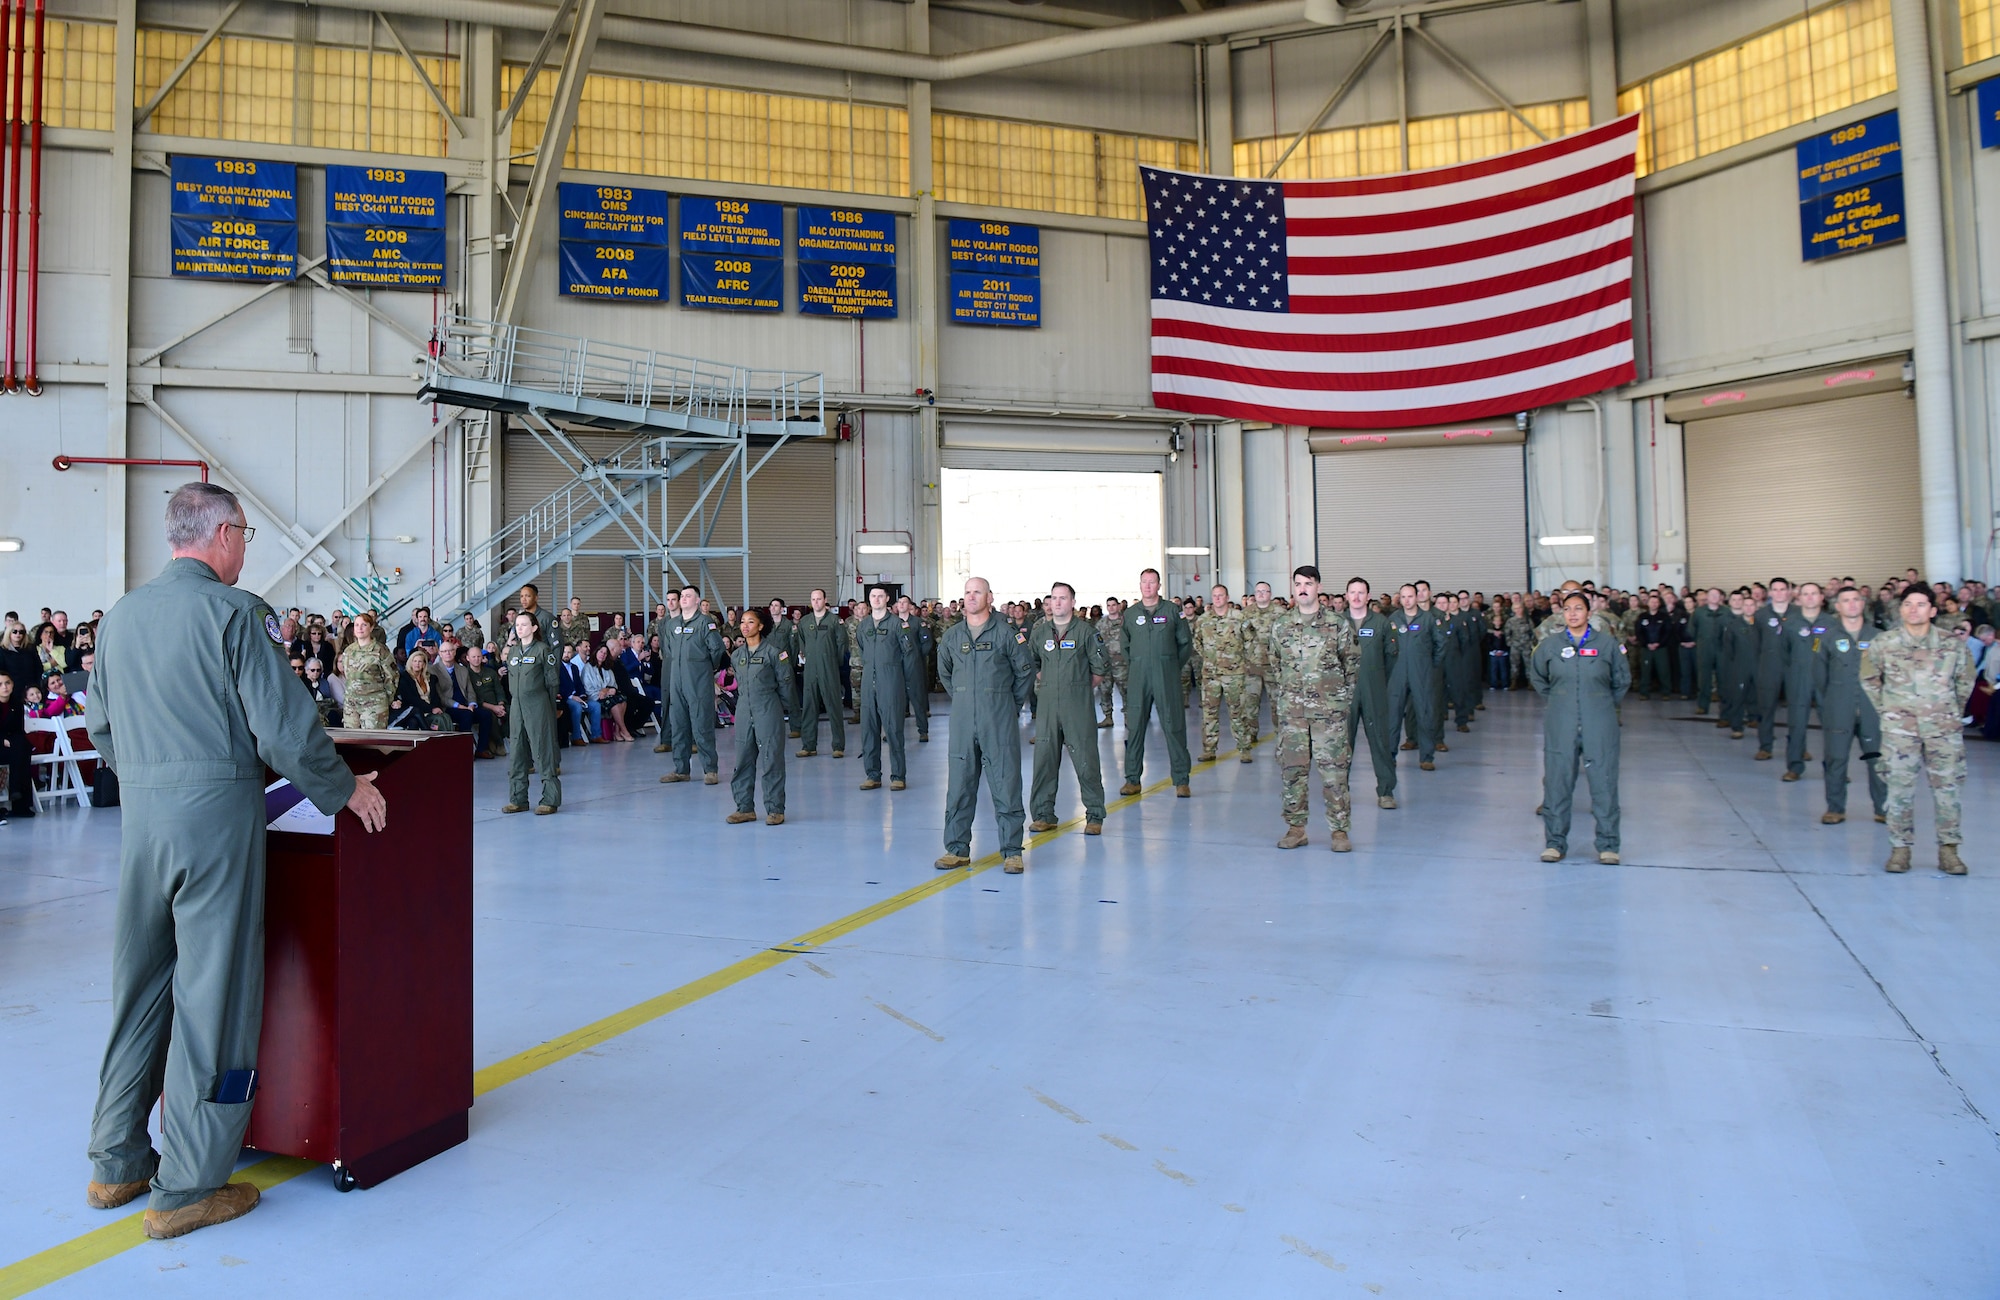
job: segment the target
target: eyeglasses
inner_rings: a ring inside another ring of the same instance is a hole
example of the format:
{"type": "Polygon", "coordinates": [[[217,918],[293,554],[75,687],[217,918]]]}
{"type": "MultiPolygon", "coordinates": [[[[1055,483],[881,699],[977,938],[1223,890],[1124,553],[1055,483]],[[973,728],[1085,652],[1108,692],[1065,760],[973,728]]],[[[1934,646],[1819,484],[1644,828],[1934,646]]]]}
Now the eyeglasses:
{"type": "Polygon", "coordinates": [[[256,527],[230,523],[223,526],[240,529],[242,536],[242,540],[246,545],[254,538],[256,527]]]}

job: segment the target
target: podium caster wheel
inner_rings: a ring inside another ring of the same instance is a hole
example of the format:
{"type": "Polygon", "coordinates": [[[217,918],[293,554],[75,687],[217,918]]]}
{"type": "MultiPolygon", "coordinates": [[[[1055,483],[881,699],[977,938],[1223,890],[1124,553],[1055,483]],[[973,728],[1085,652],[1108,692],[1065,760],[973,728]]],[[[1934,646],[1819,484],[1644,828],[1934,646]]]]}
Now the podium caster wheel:
{"type": "Polygon", "coordinates": [[[333,1170],[333,1185],[336,1191],[342,1193],[352,1192],[358,1184],[352,1170],[344,1167],[336,1166],[333,1170]]]}

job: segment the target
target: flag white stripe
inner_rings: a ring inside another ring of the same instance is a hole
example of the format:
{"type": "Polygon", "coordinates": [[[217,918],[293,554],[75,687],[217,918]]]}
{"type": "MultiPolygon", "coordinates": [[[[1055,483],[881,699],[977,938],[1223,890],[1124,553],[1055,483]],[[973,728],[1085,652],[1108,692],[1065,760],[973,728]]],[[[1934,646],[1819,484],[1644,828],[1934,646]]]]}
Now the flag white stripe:
{"type": "Polygon", "coordinates": [[[1629,320],[1632,312],[1629,298],[1606,307],[1533,328],[1469,342],[1403,350],[1349,353],[1283,350],[1242,342],[1222,342],[1162,335],[1152,338],[1152,354],[1157,357],[1179,357],[1259,369],[1329,374],[1392,373],[1474,363],[1556,345],[1629,320]]]}
{"type": "Polygon", "coordinates": [[[1575,152],[1458,182],[1409,190],[1322,197],[1288,191],[1285,196],[1287,217],[1330,217],[1349,218],[1399,214],[1444,209],[1525,190],[1632,156],[1635,138],[1629,133],[1618,133],[1601,142],[1575,152]]]}
{"type": "Polygon", "coordinates": [[[1154,299],[1153,316],[1195,321],[1226,328],[1257,332],[1357,335],[1390,333],[1465,325],[1473,321],[1512,315],[1589,295],[1631,278],[1630,257],[1556,281],[1462,303],[1398,311],[1341,314],[1257,312],[1174,299],[1154,299]]]}
{"type": "Polygon", "coordinates": [[[1469,245],[1595,211],[1634,194],[1634,180],[1628,176],[1526,207],[1462,221],[1415,229],[1351,235],[1318,235],[1288,232],[1287,249],[1292,256],[1352,256],[1402,253],[1461,245],[1469,245]]]}
{"type": "Polygon", "coordinates": [[[1481,281],[1516,273],[1576,256],[1631,238],[1633,219],[1623,217],[1578,234],[1521,249],[1437,266],[1389,272],[1338,275],[1294,274],[1289,277],[1289,292],[1293,295],[1337,296],[1404,293],[1481,281]]]}
{"type": "Polygon", "coordinates": [[[1509,394],[1528,393],[1616,368],[1632,360],[1632,344],[1627,340],[1581,356],[1518,371],[1497,379],[1489,378],[1418,388],[1366,391],[1297,390],[1270,386],[1252,386],[1243,381],[1157,372],[1153,378],[1153,392],[1252,403],[1261,406],[1339,412],[1373,413],[1408,410],[1413,411],[1490,401],[1509,394]]]}

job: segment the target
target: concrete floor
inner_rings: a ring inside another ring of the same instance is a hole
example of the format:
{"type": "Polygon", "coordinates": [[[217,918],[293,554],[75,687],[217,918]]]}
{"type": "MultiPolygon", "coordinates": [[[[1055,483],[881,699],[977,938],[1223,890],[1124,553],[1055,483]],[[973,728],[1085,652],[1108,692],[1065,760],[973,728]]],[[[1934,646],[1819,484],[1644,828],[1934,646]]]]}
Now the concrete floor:
{"type": "MultiPolygon", "coordinates": [[[[1822,828],[1817,780],[1794,784],[1676,704],[1630,704],[1623,763],[1625,865],[1540,864],[1538,710],[1521,695],[1500,696],[1430,775],[1406,763],[1400,811],[1357,798],[1354,855],[1333,858],[1316,808],[1310,849],[1282,854],[1272,749],[1197,772],[1190,802],[1160,790],[1111,815],[1103,837],[1047,836],[1020,879],[992,869],[481,1097],[468,1143],[374,1189],[339,1196],[319,1169],[277,1186],[250,1218],[170,1243],[142,1243],[49,1284],[37,1295],[944,1296],[1868,1297],[2000,1295],[2000,874],[1999,747],[1971,743],[1967,879],[1940,877],[1926,842],[1909,877],[1882,875],[1886,832],[1866,818],[1822,828]]],[[[661,786],[649,743],[569,751],[561,817],[500,819],[502,764],[478,765],[477,1061],[485,1066],[936,878],[948,721],[940,718],[903,794],[857,792],[858,761],[792,760],[789,825],[726,827],[727,787],[661,786]]],[[[84,1149],[104,1020],[118,815],[67,810],[0,833],[0,1297],[24,1286],[23,1261],[119,1217],[83,1206],[84,1149]]],[[[973,853],[997,847],[983,808],[973,853]]]]}

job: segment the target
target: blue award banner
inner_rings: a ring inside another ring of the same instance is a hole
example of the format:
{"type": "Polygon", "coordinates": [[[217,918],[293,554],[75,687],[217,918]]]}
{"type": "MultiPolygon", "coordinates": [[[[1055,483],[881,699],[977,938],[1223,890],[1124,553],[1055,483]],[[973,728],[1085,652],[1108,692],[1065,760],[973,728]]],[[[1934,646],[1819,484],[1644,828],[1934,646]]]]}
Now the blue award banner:
{"type": "Polygon", "coordinates": [[[782,263],[781,259],[737,256],[715,256],[685,252],[681,256],[681,306],[693,308],[771,312],[782,312],[782,263]]]}
{"type": "Polygon", "coordinates": [[[1981,148],[1991,148],[2000,147],[2000,79],[1991,79],[1976,85],[1974,97],[1978,122],[1979,143],[1981,148]]]}
{"type": "Polygon", "coordinates": [[[172,273],[175,277],[266,282],[295,280],[297,273],[297,224],[229,218],[174,216],[170,218],[172,246],[172,273]]]}
{"type": "Polygon", "coordinates": [[[257,160],[203,158],[174,156],[171,161],[171,215],[194,217],[243,217],[264,222],[296,222],[296,164],[257,160]]]}
{"type": "Polygon", "coordinates": [[[895,214],[836,208],[800,206],[797,210],[798,260],[802,263],[809,261],[895,265],[897,253],[895,214]]]}
{"type": "Polygon", "coordinates": [[[963,323],[1038,328],[1041,323],[1040,282],[1038,275],[1001,275],[953,271],[950,278],[952,320],[963,323]]]}
{"type": "Polygon", "coordinates": [[[783,208],[779,203],[686,196],[681,198],[679,228],[683,253],[729,254],[758,257],[781,257],[783,252],[783,208]]]}
{"type": "Polygon", "coordinates": [[[1015,276],[1038,276],[1040,267],[1040,239],[1038,226],[1007,222],[966,219],[950,219],[947,232],[949,264],[953,271],[996,271],[1015,276]]]}
{"type": "Polygon", "coordinates": [[[562,295],[621,301],[662,302],[668,297],[670,253],[665,247],[618,243],[595,243],[564,240],[559,245],[560,291],[562,295]]]}
{"type": "Polygon", "coordinates": [[[1894,243],[1906,238],[1903,176],[1888,175],[1800,204],[1803,260],[1810,261],[1894,243]]]}
{"type": "Polygon", "coordinates": [[[854,263],[820,263],[801,260],[797,266],[800,308],[802,314],[864,319],[893,318],[897,316],[896,289],[896,268],[892,265],[854,263]]]}
{"type": "Polygon", "coordinates": [[[667,247],[669,240],[669,194],[664,191],[570,183],[559,184],[560,239],[593,243],[613,242],[667,247]]]}
{"type": "Polygon", "coordinates": [[[371,227],[329,225],[326,230],[328,279],[333,283],[352,287],[397,290],[436,291],[446,288],[445,269],[446,240],[444,231],[383,226],[371,227]]]}
{"type": "Polygon", "coordinates": [[[1800,142],[1795,149],[1801,203],[1887,175],[1902,173],[1899,120],[1895,110],[1800,142]]]}
{"type": "Polygon", "coordinates": [[[444,201],[447,179],[442,171],[412,171],[399,168],[329,165],[326,169],[327,197],[326,220],[329,225],[388,226],[442,231],[445,227],[444,201]]]}

